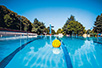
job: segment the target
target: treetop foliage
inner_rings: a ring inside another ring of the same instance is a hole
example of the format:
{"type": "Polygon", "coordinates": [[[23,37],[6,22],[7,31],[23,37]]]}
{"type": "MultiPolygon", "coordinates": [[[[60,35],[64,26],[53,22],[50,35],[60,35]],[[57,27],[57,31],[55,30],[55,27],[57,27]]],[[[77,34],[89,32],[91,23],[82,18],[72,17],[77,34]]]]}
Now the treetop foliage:
{"type": "Polygon", "coordinates": [[[94,32],[99,33],[101,33],[102,31],[102,14],[100,15],[98,15],[94,24],[96,26],[94,28],[94,32]]]}
{"type": "Polygon", "coordinates": [[[31,22],[25,17],[23,16],[21,16],[14,12],[6,8],[5,6],[1,5],[0,6],[0,27],[10,29],[19,30],[23,31],[27,31],[31,32],[32,28],[31,22]]]}
{"type": "MultiPolygon", "coordinates": [[[[12,29],[17,30],[25,31],[34,32],[38,34],[46,34],[44,33],[49,34],[49,27],[46,27],[44,23],[39,21],[37,18],[35,18],[33,23],[30,22],[26,17],[18,15],[18,14],[6,8],[5,6],[1,5],[0,6],[0,28],[12,29]]],[[[52,34],[55,34],[58,33],[56,34],[63,33],[64,35],[69,34],[71,35],[74,34],[82,35],[84,33],[90,34],[91,33],[95,33],[93,32],[97,33],[101,33],[102,31],[102,14],[100,15],[98,15],[94,24],[95,25],[93,30],[91,31],[92,30],[87,30],[86,32],[85,28],[80,22],[76,21],[75,17],[72,15],[71,14],[70,18],[68,18],[66,22],[63,26],[61,30],[61,28],[59,28],[56,33],[54,30],[55,29],[50,29],[52,30],[52,34]]]]}
{"type": "Polygon", "coordinates": [[[68,34],[72,35],[72,33],[76,34],[81,35],[85,32],[85,28],[80,22],[76,21],[75,20],[74,16],[72,14],[70,18],[68,18],[68,19],[63,27],[62,26],[63,32],[64,34],[68,34]]]}

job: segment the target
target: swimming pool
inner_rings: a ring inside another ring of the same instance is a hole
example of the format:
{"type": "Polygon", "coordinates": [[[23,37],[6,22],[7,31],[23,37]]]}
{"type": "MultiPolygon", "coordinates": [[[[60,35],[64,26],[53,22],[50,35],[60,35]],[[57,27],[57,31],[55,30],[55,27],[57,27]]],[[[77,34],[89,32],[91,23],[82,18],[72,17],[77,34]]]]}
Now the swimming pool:
{"type": "Polygon", "coordinates": [[[93,41],[96,41],[98,39],[93,37],[88,38],[84,38],[80,37],[77,38],[73,37],[75,38],[68,37],[64,37],[60,39],[66,44],[66,47],[68,51],[72,62],[73,68],[102,68],[102,62],[101,64],[102,60],[102,44],[100,44],[93,41]]]}
{"type": "Polygon", "coordinates": [[[19,38],[18,40],[16,36],[14,39],[14,36],[7,36],[9,37],[4,37],[0,38],[0,63],[1,61],[2,60],[16,49],[22,45],[23,44],[33,39],[34,38],[26,38],[28,37],[24,38],[21,37],[22,39],[19,38]],[[8,40],[8,38],[9,38],[9,39],[8,40]],[[10,40],[10,38],[11,38],[11,39],[10,40]]]}
{"type": "Polygon", "coordinates": [[[101,62],[102,60],[102,44],[97,43],[93,42],[96,41],[92,38],[88,38],[76,37],[78,38],[72,37],[64,37],[60,38],[63,44],[62,44],[60,48],[53,48],[52,45],[52,41],[58,38],[55,37],[53,36],[45,36],[43,37],[38,39],[34,38],[24,39],[10,40],[0,41],[0,62],[2,62],[2,64],[1,66],[5,65],[5,68],[67,68],[69,63],[71,65],[73,66],[71,67],[70,68],[74,67],[72,68],[101,68],[102,66],[101,62]],[[24,44],[26,43],[28,44],[24,45],[22,44],[24,44]],[[22,45],[24,46],[22,48],[22,45]],[[28,43],[26,42],[30,42],[28,43]],[[68,56],[67,54],[68,52],[68,56]],[[9,60],[10,59],[12,60],[9,60]]]}

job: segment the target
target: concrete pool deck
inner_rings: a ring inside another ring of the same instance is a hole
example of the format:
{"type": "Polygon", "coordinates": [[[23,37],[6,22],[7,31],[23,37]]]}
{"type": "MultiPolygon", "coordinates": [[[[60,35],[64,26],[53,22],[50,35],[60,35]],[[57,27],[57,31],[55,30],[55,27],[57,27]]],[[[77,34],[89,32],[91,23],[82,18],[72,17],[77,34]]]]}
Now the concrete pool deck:
{"type": "Polygon", "coordinates": [[[22,36],[20,35],[27,36],[37,36],[37,34],[36,33],[32,33],[22,32],[18,32],[6,31],[0,31],[0,35],[1,37],[4,36],[22,36]]]}
{"type": "Polygon", "coordinates": [[[20,39],[31,38],[36,38],[38,36],[16,36],[12,37],[8,37],[0,38],[1,42],[3,40],[11,40],[20,39]]]}

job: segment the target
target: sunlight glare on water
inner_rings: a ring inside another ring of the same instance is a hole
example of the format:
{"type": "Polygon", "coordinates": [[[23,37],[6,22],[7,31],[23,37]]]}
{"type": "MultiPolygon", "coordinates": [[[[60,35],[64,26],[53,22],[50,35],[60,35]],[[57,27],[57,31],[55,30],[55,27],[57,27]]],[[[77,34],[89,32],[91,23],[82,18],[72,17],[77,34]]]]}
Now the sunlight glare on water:
{"type": "Polygon", "coordinates": [[[56,47],[56,49],[52,47],[51,42],[56,38],[54,37],[45,37],[47,38],[40,39],[33,42],[29,44],[21,51],[15,55],[15,56],[6,67],[7,68],[12,67],[10,66],[15,67],[19,67],[17,68],[22,67],[39,68],[43,67],[41,68],[52,68],[53,67],[58,68],[62,67],[60,68],[67,68],[65,59],[64,54],[62,48],[58,48],[58,50],[56,47]]]}
{"type": "Polygon", "coordinates": [[[64,43],[65,43],[68,50],[70,54],[69,53],[73,66],[73,68],[101,68],[102,67],[101,60],[102,62],[102,57],[101,59],[102,55],[102,44],[95,43],[94,44],[93,39],[89,38],[92,40],[87,40],[86,38],[86,40],[83,38],[77,38],[63,37],[65,38],[61,38],[64,43]]]}

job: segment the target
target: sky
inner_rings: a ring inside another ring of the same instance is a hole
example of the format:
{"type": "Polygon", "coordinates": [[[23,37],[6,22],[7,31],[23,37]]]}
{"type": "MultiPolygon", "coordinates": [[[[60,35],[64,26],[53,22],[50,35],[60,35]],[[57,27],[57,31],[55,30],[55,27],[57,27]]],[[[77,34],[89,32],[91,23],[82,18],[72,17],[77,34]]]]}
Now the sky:
{"type": "Polygon", "coordinates": [[[5,6],[9,9],[15,12],[19,15],[24,16],[27,18],[33,23],[34,19],[36,18],[41,22],[45,23],[46,27],[50,26],[48,25],[50,24],[54,26],[54,28],[53,28],[56,32],[58,28],[62,28],[66,21],[71,15],[75,16],[76,21],[78,21],[86,28],[84,29],[89,29],[93,27],[97,16],[100,15],[101,15],[102,11],[102,0],[0,0],[0,5],[4,5],[5,6]]]}

